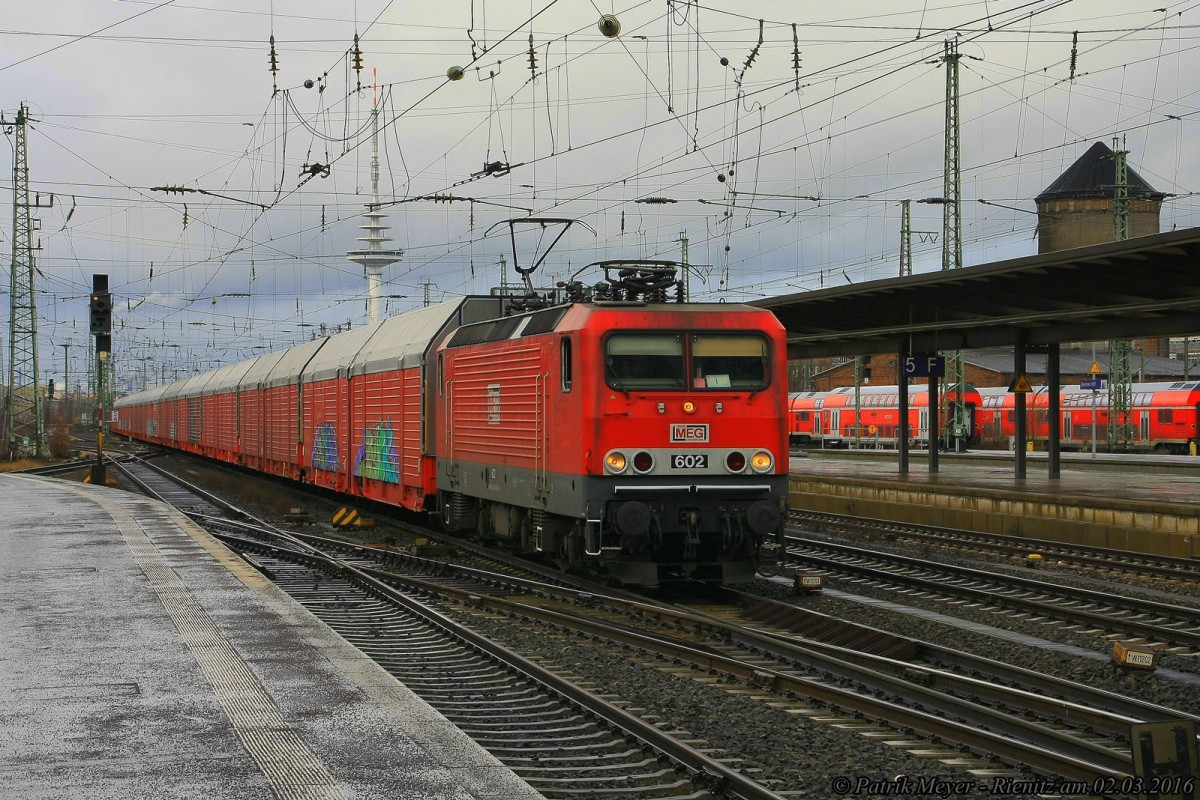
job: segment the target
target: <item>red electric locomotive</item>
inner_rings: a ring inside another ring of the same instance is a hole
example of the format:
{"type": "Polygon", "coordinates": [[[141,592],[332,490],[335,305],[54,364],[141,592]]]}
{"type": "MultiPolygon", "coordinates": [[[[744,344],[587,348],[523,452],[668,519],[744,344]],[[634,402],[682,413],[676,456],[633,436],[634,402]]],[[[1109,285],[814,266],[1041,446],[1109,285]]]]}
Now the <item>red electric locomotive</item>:
{"type": "Polygon", "coordinates": [[[571,281],[556,298],[471,297],[413,312],[118,400],[114,429],[123,434],[408,509],[435,512],[450,531],[473,529],[522,553],[543,555],[570,569],[594,571],[627,584],[650,586],[678,578],[733,583],[753,577],[761,543],[781,537],[788,487],[784,329],[769,312],[746,305],[679,303],[681,287],[667,262],[605,262],[606,280],[591,288],[571,281]]]}
{"type": "MultiPolygon", "coordinates": [[[[789,424],[790,440],[793,445],[840,448],[852,446],[855,442],[864,447],[896,447],[900,424],[898,386],[860,386],[856,403],[854,387],[842,387],[832,391],[792,393],[789,397],[789,424]]],[[[909,444],[926,447],[929,439],[929,394],[927,386],[909,386],[909,444]]],[[[967,444],[978,442],[979,428],[976,414],[982,402],[979,392],[969,385],[963,396],[971,434],[967,444]]],[[[944,437],[949,423],[948,406],[939,408],[939,427],[944,437]]],[[[956,393],[951,390],[943,392],[943,403],[947,404],[957,397],[956,393]]]]}

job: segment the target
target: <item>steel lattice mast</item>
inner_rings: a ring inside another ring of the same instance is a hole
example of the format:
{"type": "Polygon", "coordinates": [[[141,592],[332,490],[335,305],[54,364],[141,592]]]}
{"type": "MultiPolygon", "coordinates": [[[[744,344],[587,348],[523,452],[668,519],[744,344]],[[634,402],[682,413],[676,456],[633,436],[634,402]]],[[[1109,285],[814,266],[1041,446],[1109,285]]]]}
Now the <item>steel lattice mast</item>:
{"type": "Polygon", "coordinates": [[[23,102],[19,108],[15,122],[11,123],[0,117],[0,122],[13,137],[13,215],[10,296],[8,399],[6,419],[8,437],[7,446],[9,459],[44,455],[44,429],[41,400],[38,382],[37,320],[35,296],[33,249],[34,224],[30,209],[27,155],[27,108],[23,102]]]}
{"type": "Polygon", "coordinates": [[[899,277],[912,276],[911,211],[911,201],[906,199],[901,201],[902,212],[901,217],[901,237],[900,252],[899,277]]]}
{"type": "MultiPolygon", "coordinates": [[[[956,40],[946,40],[944,58],[946,70],[945,128],[945,161],[944,165],[942,270],[957,269],[963,267],[961,204],[961,173],[959,94],[959,55],[956,40]]],[[[970,427],[965,404],[965,365],[963,352],[957,349],[947,357],[946,389],[954,394],[954,399],[949,403],[948,436],[960,443],[964,443],[969,439],[970,427]]]]}
{"type": "MultiPolygon", "coordinates": [[[[1111,340],[1109,346],[1109,410],[1107,431],[1109,451],[1125,449],[1131,444],[1132,410],[1132,343],[1129,339],[1111,340]]],[[[1129,238],[1129,192],[1127,162],[1128,151],[1122,148],[1118,140],[1114,137],[1115,175],[1113,190],[1114,208],[1114,241],[1122,241],[1129,238]]]]}

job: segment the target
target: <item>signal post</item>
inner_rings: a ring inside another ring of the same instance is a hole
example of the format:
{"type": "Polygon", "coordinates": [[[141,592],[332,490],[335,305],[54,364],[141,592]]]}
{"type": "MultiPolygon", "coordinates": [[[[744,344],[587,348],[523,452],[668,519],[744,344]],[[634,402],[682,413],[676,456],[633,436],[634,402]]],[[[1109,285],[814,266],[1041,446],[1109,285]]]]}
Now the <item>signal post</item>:
{"type": "Polygon", "coordinates": [[[91,482],[95,485],[103,485],[107,482],[103,460],[103,442],[105,426],[105,390],[106,383],[105,370],[111,350],[111,332],[112,296],[108,289],[108,274],[93,274],[93,284],[89,307],[90,333],[95,337],[96,367],[96,394],[97,458],[91,472],[91,482]]]}

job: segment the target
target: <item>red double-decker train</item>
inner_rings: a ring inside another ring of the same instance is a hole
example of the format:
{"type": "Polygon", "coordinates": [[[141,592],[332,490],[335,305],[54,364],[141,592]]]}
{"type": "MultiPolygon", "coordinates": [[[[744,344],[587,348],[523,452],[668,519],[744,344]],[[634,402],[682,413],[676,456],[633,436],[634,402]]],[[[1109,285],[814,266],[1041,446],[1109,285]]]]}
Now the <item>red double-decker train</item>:
{"type": "MultiPolygon", "coordinates": [[[[836,448],[849,447],[896,447],[900,433],[899,386],[861,386],[856,394],[854,387],[842,387],[831,391],[791,393],[789,397],[789,434],[792,445],[836,448]]],[[[910,446],[927,447],[930,440],[929,392],[927,387],[913,385],[909,387],[908,411],[909,441],[910,446]]],[[[980,430],[977,414],[982,402],[979,392],[969,385],[963,396],[965,417],[964,432],[958,436],[965,447],[979,442],[980,430]]],[[[950,404],[958,394],[943,391],[935,440],[944,440],[952,429],[950,404]]]]}
{"type": "Polygon", "coordinates": [[[546,556],[568,569],[591,570],[626,584],[649,586],[677,578],[730,583],[751,579],[762,543],[781,538],[788,488],[784,329],[770,312],[744,305],[680,302],[682,286],[666,263],[605,262],[605,280],[589,287],[572,280],[554,297],[469,297],[416,311],[122,398],[115,403],[115,430],[129,437],[217,459],[355,497],[437,515],[446,528],[504,542],[518,553],[546,556]]]}
{"type": "MultiPolygon", "coordinates": [[[[1109,428],[1119,426],[1116,437],[1123,451],[1193,454],[1200,439],[1197,426],[1200,416],[1200,381],[1133,383],[1125,414],[1110,412],[1108,386],[1095,391],[1068,384],[1060,389],[1060,448],[1064,450],[1089,450],[1094,439],[1099,450],[1109,450],[1109,428]]],[[[789,437],[794,446],[839,447],[896,447],[899,428],[899,402],[897,386],[861,386],[856,400],[854,387],[843,387],[832,391],[795,393],[789,396],[789,437]]],[[[984,449],[1013,449],[1016,437],[1015,394],[1002,387],[978,388],[968,386],[963,396],[970,435],[963,444],[984,449]]],[[[1026,440],[1037,449],[1046,449],[1049,437],[1049,394],[1045,386],[1035,386],[1026,395],[1026,440]]],[[[924,447],[929,444],[929,392],[925,386],[911,386],[909,402],[909,445],[924,447]]],[[[948,441],[950,401],[956,396],[952,391],[942,393],[937,440],[948,441]]]]}
{"type": "MultiPolygon", "coordinates": [[[[1174,454],[1186,454],[1193,451],[1198,440],[1197,422],[1200,415],[1200,382],[1194,381],[1133,383],[1124,414],[1110,412],[1109,390],[1107,386],[1095,391],[1081,388],[1077,385],[1063,385],[1060,390],[1060,448],[1064,450],[1087,450],[1095,440],[1098,450],[1109,450],[1109,427],[1120,428],[1113,433],[1122,450],[1174,454]]],[[[1016,434],[1015,395],[1003,388],[979,389],[983,402],[977,412],[982,446],[988,448],[1012,448],[1016,434]]],[[[1049,395],[1046,386],[1035,386],[1026,396],[1026,439],[1038,449],[1044,449],[1049,438],[1049,395]]]]}

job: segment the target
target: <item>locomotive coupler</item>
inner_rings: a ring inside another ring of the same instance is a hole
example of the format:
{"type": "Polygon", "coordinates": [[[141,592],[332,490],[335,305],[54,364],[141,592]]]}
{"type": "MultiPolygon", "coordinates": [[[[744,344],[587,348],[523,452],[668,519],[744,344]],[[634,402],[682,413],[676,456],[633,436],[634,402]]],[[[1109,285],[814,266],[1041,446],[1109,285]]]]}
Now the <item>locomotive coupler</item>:
{"type": "Polygon", "coordinates": [[[695,510],[690,510],[685,513],[684,518],[687,528],[687,533],[684,539],[683,546],[683,557],[686,559],[691,559],[696,557],[697,549],[701,542],[698,532],[699,520],[699,512],[695,510]]]}
{"type": "Polygon", "coordinates": [[[722,545],[725,550],[731,550],[743,543],[745,539],[745,531],[742,522],[741,516],[727,511],[722,513],[721,517],[723,530],[722,545]]]}

